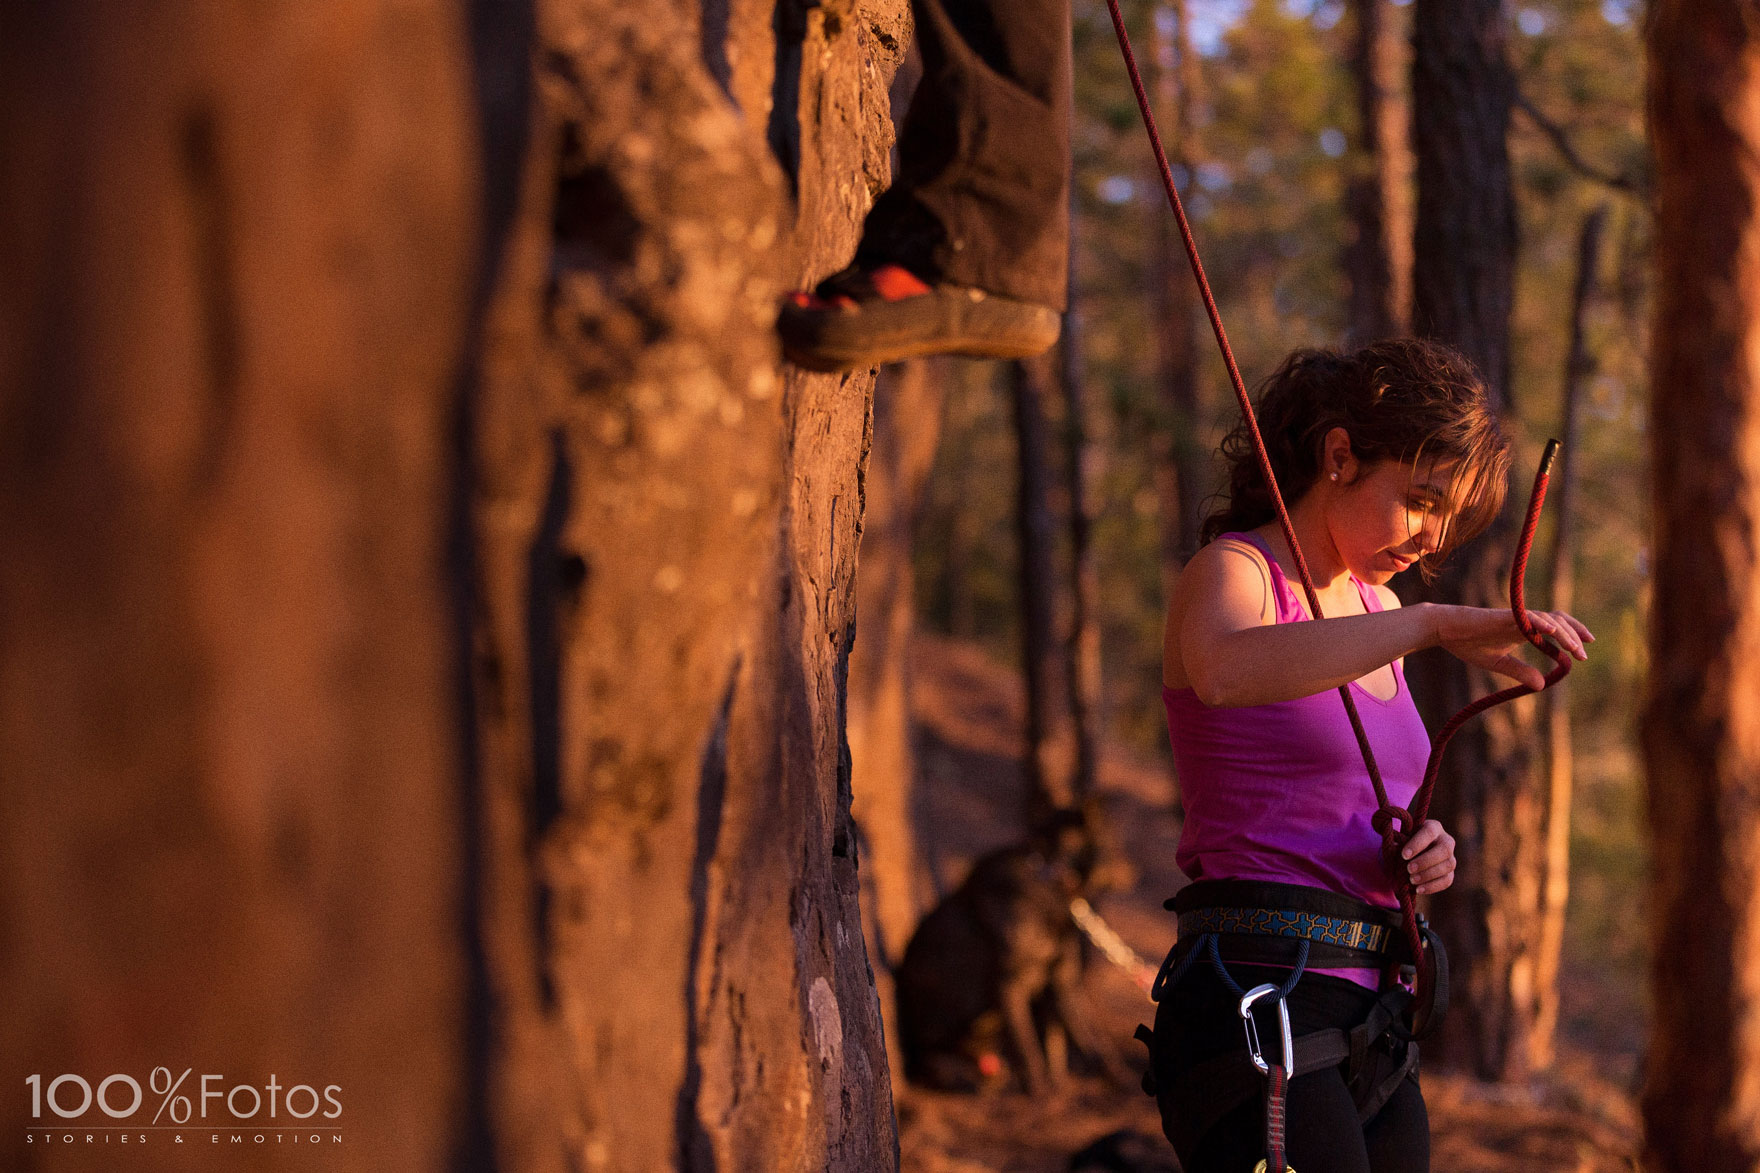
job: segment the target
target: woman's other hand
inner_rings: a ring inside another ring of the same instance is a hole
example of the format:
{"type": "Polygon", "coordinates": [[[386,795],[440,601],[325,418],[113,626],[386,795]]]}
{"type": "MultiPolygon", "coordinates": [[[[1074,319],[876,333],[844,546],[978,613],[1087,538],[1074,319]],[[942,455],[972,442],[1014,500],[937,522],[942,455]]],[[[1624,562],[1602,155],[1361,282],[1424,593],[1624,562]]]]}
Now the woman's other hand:
{"type": "MultiPolygon", "coordinates": [[[[1543,671],[1522,660],[1516,653],[1528,644],[1510,610],[1435,604],[1437,643],[1462,661],[1511,678],[1537,691],[1546,686],[1543,671]]],[[[1588,659],[1584,644],[1596,639],[1583,623],[1564,612],[1527,611],[1530,622],[1543,635],[1578,660],[1588,659]]]]}
{"type": "Polygon", "coordinates": [[[1402,856],[1407,862],[1408,875],[1417,893],[1430,894],[1441,891],[1451,886],[1456,870],[1455,841],[1436,820],[1426,820],[1411,835],[1402,849],[1402,856]]]}

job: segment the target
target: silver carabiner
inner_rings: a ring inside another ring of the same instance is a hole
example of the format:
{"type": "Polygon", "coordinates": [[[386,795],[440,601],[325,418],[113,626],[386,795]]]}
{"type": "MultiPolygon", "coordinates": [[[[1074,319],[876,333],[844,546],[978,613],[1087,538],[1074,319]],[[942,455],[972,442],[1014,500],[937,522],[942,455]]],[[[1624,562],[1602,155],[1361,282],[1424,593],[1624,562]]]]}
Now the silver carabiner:
{"type": "Polygon", "coordinates": [[[1250,1059],[1261,1074],[1269,1075],[1270,1067],[1264,1058],[1252,1010],[1253,1004],[1267,997],[1275,997],[1277,1006],[1282,1044],[1281,1063],[1286,1079],[1294,1079],[1293,1041],[1288,1006],[1277,985],[1268,983],[1247,991],[1240,1000],[1239,1013],[1243,1020],[1250,1059]]]}

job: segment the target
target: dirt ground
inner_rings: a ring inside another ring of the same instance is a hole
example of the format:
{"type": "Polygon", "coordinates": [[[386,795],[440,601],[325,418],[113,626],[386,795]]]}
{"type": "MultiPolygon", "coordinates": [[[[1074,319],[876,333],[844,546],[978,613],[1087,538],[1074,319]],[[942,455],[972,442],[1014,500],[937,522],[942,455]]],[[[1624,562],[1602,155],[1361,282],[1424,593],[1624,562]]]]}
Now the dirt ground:
{"type": "MultiPolygon", "coordinates": [[[[1638,1123],[1630,1090],[1635,1046],[1632,1015],[1598,995],[1595,981],[1566,973],[1567,1032],[1556,1068],[1527,1088],[1490,1085],[1427,1070],[1422,1081],[1433,1124],[1433,1168],[1448,1173],[1513,1173],[1528,1170],[1597,1173],[1637,1169],[1638,1123]]],[[[913,663],[912,703],[918,725],[919,777],[914,817],[937,892],[952,891],[978,854],[1019,839],[1022,782],[1018,761],[1022,700],[1020,679],[971,645],[920,635],[913,663]]],[[[1006,1091],[975,1095],[940,1094],[895,1083],[904,1169],[913,1173],[1059,1173],[1106,1169],[1161,1173],[1178,1168],[1162,1136],[1154,1102],[1137,1091],[1121,1091],[1098,1077],[1073,1077],[1058,1093],[1037,1099],[1006,1091]],[[1113,1164],[1074,1164],[1070,1158],[1099,1139],[1118,1133],[1113,1164]]],[[[1182,882],[1173,861],[1179,824],[1166,767],[1110,749],[1102,760],[1101,787],[1111,816],[1142,876],[1134,890],[1110,895],[1099,906],[1106,919],[1140,954],[1156,963],[1173,941],[1173,927],[1160,902],[1182,882]]],[[[1153,1005],[1122,971],[1098,959],[1088,974],[1085,991],[1099,1023],[1133,1068],[1143,1067],[1144,1049],[1130,1037],[1136,1023],[1152,1020],[1153,1005]]]]}

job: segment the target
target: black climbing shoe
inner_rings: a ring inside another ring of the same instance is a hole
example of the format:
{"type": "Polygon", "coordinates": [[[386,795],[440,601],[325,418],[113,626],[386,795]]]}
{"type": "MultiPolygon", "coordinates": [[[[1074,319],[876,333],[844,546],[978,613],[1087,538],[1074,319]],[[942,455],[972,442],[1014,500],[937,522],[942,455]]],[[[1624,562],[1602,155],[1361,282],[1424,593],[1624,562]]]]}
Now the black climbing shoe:
{"type": "Polygon", "coordinates": [[[1043,353],[1058,339],[1062,316],[1050,308],[962,286],[928,284],[898,265],[885,265],[869,271],[852,267],[824,280],[812,292],[796,291],[784,304],[777,323],[786,356],[797,365],[817,371],[846,371],[926,355],[953,354],[1000,359],[1023,358],[1043,353]]]}

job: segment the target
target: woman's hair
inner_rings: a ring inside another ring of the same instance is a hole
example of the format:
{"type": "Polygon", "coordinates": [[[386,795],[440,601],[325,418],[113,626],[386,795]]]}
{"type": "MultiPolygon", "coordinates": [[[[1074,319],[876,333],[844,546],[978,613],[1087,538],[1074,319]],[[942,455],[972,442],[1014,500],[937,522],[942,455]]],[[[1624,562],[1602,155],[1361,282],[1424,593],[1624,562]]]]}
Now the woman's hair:
{"type": "MultiPolygon", "coordinates": [[[[1391,460],[1418,467],[1421,462],[1450,466],[1447,502],[1454,509],[1436,553],[1419,560],[1425,578],[1448,553],[1487,528],[1503,506],[1511,449],[1479,374],[1465,357],[1445,345],[1415,338],[1379,341],[1347,355],[1323,349],[1295,350],[1261,386],[1255,412],[1278,484],[1291,507],[1303,497],[1319,476],[1325,436],[1335,427],[1346,429],[1354,457],[1366,464],[1391,460]]],[[[1275,511],[1244,419],[1223,441],[1221,450],[1229,465],[1226,504],[1207,515],[1199,539],[1206,544],[1222,533],[1251,529],[1275,519],[1275,511]]]]}

